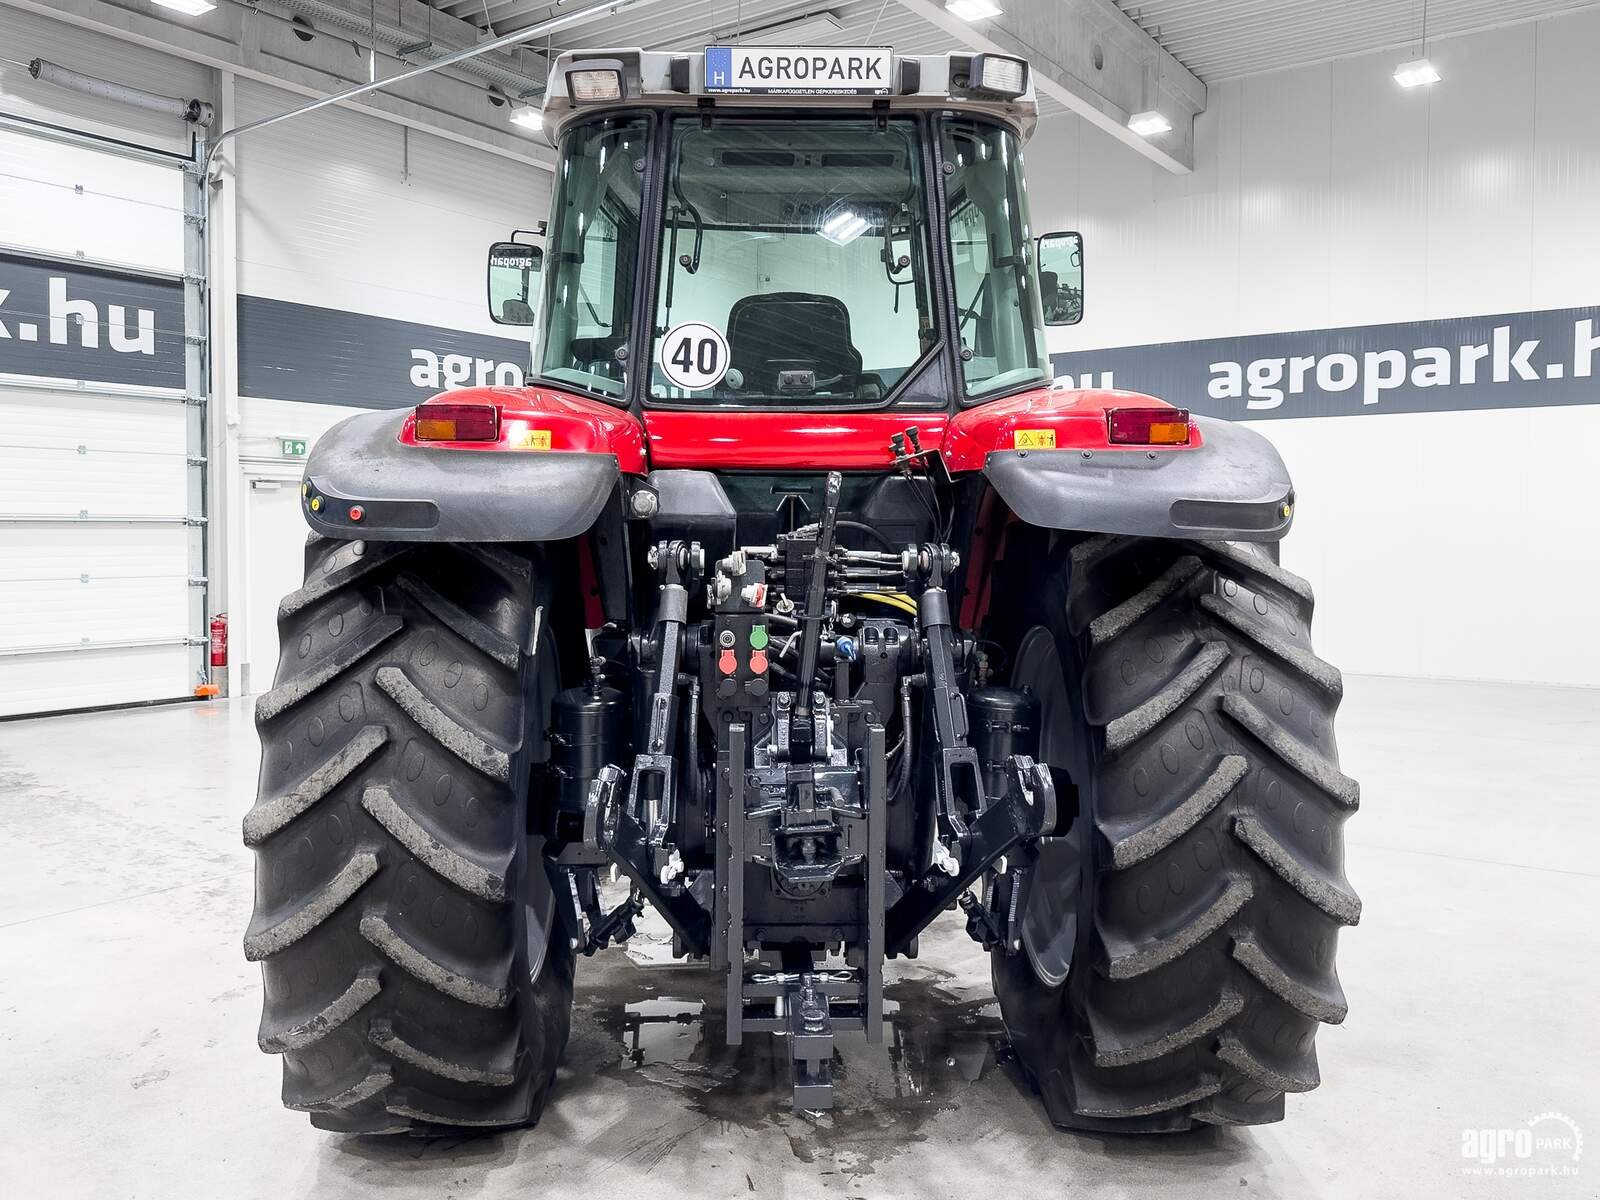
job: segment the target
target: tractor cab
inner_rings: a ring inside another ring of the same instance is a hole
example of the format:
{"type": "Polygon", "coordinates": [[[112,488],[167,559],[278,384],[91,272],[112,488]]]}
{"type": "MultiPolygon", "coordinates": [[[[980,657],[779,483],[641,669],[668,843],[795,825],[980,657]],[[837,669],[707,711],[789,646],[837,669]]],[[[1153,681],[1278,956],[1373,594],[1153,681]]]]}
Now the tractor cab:
{"type": "MultiPolygon", "coordinates": [[[[634,409],[936,410],[1039,388],[1052,378],[1043,327],[1081,317],[1081,248],[1076,233],[1038,237],[1030,224],[1022,174],[1022,150],[1037,111],[1026,61],[995,55],[900,56],[881,48],[710,47],[703,55],[623,51],[568,52],[553,63],[545,109],[546,124],[560,157],[537,304],[500,303],[496,320],[536,325],[532,375],[546,384],[634,409]]],[[[491,295],[515,294],[515,283],[495,285],[494,276],[526,265],[501,245],[491,263],[491,295]]]]}

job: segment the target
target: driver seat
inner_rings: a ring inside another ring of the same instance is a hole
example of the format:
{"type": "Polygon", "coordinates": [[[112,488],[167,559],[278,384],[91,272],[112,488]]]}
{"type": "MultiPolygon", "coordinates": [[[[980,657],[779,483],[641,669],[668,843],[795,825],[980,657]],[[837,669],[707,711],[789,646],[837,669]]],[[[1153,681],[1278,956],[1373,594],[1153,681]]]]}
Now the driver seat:
{"type": "Polygon", "coordinates": [[[502,303],[500,323],[513,325],[532,326],[535,322],[535,315],[531,306],[526,300],[517,298],[506,298],[502,303]]]}
{"type": "Polygon", "coordinates": [[[780,370],[812,370],[817,381],[842,376],[853,379],[862,373],[863,358],[851,341],[849,310],[841,300],[825,295],[796,292],[777,292],[745,296],[735,302],[729,313],[727,334],[731,367],[742,372],[745,389],[765,395],[777,395],[780,370]]]}

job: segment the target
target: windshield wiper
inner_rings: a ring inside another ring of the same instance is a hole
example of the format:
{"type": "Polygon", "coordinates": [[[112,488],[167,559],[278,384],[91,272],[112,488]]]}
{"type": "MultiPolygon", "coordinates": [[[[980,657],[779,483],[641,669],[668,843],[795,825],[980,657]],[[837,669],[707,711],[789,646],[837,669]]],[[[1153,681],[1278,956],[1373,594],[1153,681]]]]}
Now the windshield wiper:
{"type": "Polygon", "coordinates": [[[577,286],[579,300],[589,312],[592,319],[596,325],[604,326],[606,322],[602,321],[592,301],[588,296],[580,280],[577,286]]]}
{"type": "Polygon", "coordinates": [[[989,285],[989,278],[986,274],[979,284],[968,306],[960,311],[961,319],[958,324],[958,336],[963,333],[969,320],[977,314],[979,302],[989,285]]]}
{"type": "MultiPolygon", "coordinates": [[[[665,322],[656,332],[659,335],[671,327],[670,319],[675,289],[676,270],[668,270],[664,300],[665,322]]],[[[673,263],[677,262],[677,251],[680,209],[675,206],[672,210],[670,222],[669,261],[673,263]]]]}
{"type": "Polygon", "coordinates": [[[679,210],[675,211],[674,222],[676,222],[677,211],[685,211],[693,218],[695,225],[695,241],[692,255],[683,255],[676,260],[677,264],[683,266],[688,273],[693,274],[697,271],[700,264],[704,231],[704,223],[698,210],[687,198],[682,188],[681,175],[682,147],[679,145],[672,173],[672,183],[673,191],[679,203],[679,210]]]}

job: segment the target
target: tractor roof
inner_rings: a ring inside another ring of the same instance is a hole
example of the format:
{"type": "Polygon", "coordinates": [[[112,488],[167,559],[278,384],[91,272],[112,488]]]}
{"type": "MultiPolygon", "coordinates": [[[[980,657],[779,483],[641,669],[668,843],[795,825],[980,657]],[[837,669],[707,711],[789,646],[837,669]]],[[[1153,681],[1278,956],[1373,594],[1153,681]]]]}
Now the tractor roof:
{"type": "Polygon", "coordinates": [[[546,131],[554,142],[565,124],[591,112],[638,106],[662,107],[781,108],[802,115],[819,111],[866,108],[885,101],[892,112],[936,109],[985,115],[1007,122],[1025,137],[1031,134],[1038,112],[1030,70],[1022,60],[1003,56],[960,53],[933,55],[899,55],[884,47],[741,47],[712,47],[704,52],[681,53],[625,49],[574,50],[561,53],[551,65],[544,105],[546,131]]]}

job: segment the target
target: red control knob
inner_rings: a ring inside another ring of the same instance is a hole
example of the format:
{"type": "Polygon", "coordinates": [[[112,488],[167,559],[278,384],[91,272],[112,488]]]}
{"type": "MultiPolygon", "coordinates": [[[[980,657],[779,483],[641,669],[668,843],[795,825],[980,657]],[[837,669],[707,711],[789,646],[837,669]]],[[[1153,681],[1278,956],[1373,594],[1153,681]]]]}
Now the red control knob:
{"type": "Polygon", "coordinates": [[[737,670],[737,658],[734,650],[730,648],[721,651],[718,660],[718,670],[725,675],[733,675],[737,670]]]}
{"type": "Polygon", "coordinates": [[[762,674],[766,672],[768,667],[768,659],[765,651],[759,650],[752,653],[750,660],[750,667],[751,671],[757,674],[762,674]]]}

